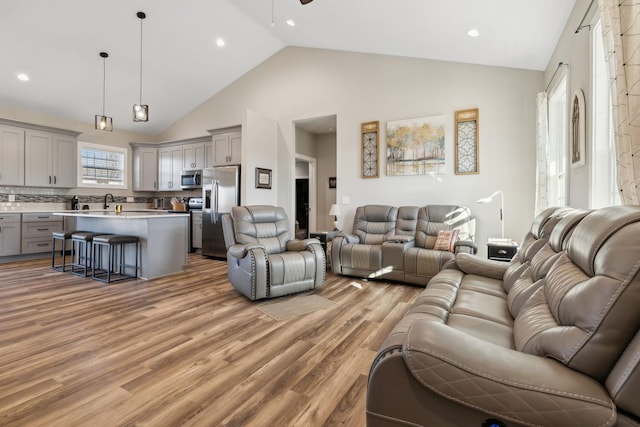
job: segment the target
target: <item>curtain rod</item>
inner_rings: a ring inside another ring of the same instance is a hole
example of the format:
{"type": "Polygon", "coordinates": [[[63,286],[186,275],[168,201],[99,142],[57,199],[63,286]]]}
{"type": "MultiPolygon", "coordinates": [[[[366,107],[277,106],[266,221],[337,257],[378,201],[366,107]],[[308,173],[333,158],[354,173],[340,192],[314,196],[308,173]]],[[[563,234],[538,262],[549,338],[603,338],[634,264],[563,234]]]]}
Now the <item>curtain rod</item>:
{"type": "Polygon", "coordinates": [[[584,22],[595,0],[591,0],[591,1],[585,13],[576,30],[575,29],[575,34],[578,34],[582,28],[586,28],[587,26],[590,30],[591,29],[591,25],[583,25],[584,22]]]}
{"type": "Polygon", "coordinates": [[[567,66],[567,68],[569,64],[566,64],[562,62],[559,62],[550,80],[545,89],[545,93],[546,92],[553,81],[557,73],[562,66],[567,66]]]}

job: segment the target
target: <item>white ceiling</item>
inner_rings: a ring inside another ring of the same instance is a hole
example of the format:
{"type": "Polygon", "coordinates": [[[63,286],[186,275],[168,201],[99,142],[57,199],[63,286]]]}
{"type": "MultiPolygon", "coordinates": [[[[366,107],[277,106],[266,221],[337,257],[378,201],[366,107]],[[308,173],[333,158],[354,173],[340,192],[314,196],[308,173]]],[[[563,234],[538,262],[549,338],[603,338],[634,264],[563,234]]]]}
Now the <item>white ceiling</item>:
{"type": "Polygon", "coordinates": [[[42,112],[86,122],[93,122],[94,115],[102,112],[103,64],[98,52],[105,51],[111,56],[106,60],[106,115],[114,117],[114,128],[157,134],[239,77],[286,46],[300,46],[403,56],[538,70],[545,69],[576,0],[316,0],[304,6],[297,0],[273,0],[273,14],[271,0],[55,0],[15,0],[0,2],[0,104],[42,112]],[[131,119],[132,104],[139,102],[139,58],[140,22],[136,15],[139,10],[148,14],[143,23],[144,70],[142,102],[150,105],[150,122],[134,123],[131,119]],[[30,82],[19,82],[15,76],[23,71],[31,77],[30,82]],[[472,39],[465,34],[469,28],[478,28],[480,36],[472,39]],[[221,48],[216,46],[217,37],[225,38],[226,45],[221,48]],[[284,23],[285,19],[295,19],[294,28],[284,23]]]}

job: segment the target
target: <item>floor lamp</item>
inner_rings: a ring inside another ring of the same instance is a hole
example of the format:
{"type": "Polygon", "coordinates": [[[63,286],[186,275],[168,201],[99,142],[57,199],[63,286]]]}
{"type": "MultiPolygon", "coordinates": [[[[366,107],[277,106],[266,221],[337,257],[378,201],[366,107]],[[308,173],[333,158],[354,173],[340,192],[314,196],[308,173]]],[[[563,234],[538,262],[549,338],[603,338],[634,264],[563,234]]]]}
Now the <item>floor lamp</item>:
{"type": "Polygon", "coordinates": [[[503,193],[500,189],[489,196],[481,199],[477,200],[477,203],[481,203],[483,204],[491,202],[497,195],[499,195],[501,204],[500,210],[501,232],[501,238],[504,239],[504,198],[503,193]]]}

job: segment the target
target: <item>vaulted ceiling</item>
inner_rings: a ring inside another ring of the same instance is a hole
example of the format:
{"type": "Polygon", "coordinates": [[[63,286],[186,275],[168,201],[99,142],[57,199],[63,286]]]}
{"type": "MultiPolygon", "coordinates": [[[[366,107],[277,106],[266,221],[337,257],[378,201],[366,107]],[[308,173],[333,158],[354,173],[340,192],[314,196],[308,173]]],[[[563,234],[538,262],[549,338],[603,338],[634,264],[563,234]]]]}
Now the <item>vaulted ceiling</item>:
{"type": "Polygon", "coordinates": [[[537,70],[545,69],[576,0],[317,0],[304,6],[297,0],[87,0],[21,0],[1,2],[0,10],[0,105],[21,108],[88,122],[103,111],[103,64],[98,52],[110,53],[104,64],[106,68],[105,113],[113,118],[115,128],[157,134],[229,84],[286,46],[299,46],[402,56],[537,70]],[[143,23],[143,80],[142,103],[150,105],[150,120],[144,124],[131,121],[131,107],[140,100],[140,21],[135,14],[142,10],[147,16],[143,23]],[[26,73],[30,79],[27,83],[16,79],[17,73],[26,73]],[[470,38],[466,32],[476,28],[480,36],[470,38]],[[285,22],[290,19],[296,23],[293,27],[285,22]],[[224,40],[224,46],[217,46],[218,39],[224,40]]]}

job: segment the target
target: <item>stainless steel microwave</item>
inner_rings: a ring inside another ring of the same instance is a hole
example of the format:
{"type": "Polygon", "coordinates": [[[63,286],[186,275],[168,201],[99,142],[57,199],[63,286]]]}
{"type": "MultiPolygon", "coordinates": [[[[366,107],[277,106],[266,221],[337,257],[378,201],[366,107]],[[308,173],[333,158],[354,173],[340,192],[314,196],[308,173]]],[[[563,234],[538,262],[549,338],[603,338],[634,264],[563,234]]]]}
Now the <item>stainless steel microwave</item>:
{"type": "Polygon", "coordinates": [[[202,189],[202,170],[186,170],[181,172],[181,189],[185,190],[194,189],[202,189]]]}

